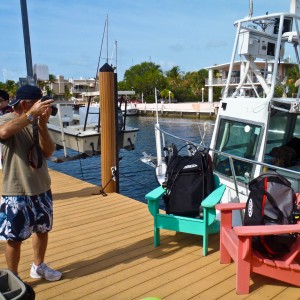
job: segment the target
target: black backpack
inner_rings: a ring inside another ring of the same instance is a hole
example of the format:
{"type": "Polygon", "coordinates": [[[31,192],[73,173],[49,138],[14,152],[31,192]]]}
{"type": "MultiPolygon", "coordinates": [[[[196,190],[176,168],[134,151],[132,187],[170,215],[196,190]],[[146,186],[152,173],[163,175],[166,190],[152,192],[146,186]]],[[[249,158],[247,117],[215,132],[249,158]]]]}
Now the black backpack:
{"type": "MultiPolygon", "coordinates": [[[[249,183],[249,187],[250,193],[246,205],[244,220],[244,225],[266,225],[289,224],[297,223],[298,210],[296,204],[296,196],[291,186],[291,183],[284,177],[273,171],[268,171],[270,172],[263,173],[249,183]]],[[[272,256],[283,254],[289,252],[290,248],[298,235],[294,233],[289,234],[258,236],[253,237],[252,241],[252,245],[254,249],[262,253],[268,254],[272,256]]]]}
{"type": "Polygon", "coordinates": [[[178,152],[175,145],[173,145],[172,154],[169,158],[166,173],[166,179],[162,186],[166,189],[166,193],[163,199],[164,199],[167,214],[171,214],[190,217],[199,217],[201,208],[200,207],[202,200],[215,189],[211,158],[207,150],[202,150],[196,149],[192,156],[182,156],[178,153],[181,149],[178,152]]]}
{"type": "Polygon", "coordinates": [[[0,269],[0,299],[9,299],[30,300],[34,300],[35,298],[35,292],[33,288],[29,285],[22,281],[20,278],[10,271],[5,269],[0,269]]]}

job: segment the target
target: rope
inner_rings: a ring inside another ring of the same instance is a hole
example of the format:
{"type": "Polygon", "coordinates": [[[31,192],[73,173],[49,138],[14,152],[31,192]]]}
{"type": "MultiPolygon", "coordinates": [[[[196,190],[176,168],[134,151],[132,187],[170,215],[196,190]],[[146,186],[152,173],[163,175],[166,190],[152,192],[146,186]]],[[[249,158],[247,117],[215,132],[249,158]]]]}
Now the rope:
{"type": "MultiPolygon", "coordinates": [[[[115,169],[114,169],[111,177],[109,181],[106,183],[104,187],[100,186],[100,189],[99,194],[97,193],[93,193],[93,195],[97,195],[107,196],[105,189],[113,179],[116,175],[118,171],[115,169]]],[[[133,182],[137,183],[145,187],[148,187],[148,185],[142,183],[127,176],[123,173],[120,173],[119,171],[119,175],[121,175],[127,178],[133,182]]],[[[141,172],[145,172],[143,169],[142,171],[132,172],[131,171],[132,175],[134,173],[141,172]]]]}
{"type": "MultiPolygon", "coordinates": [[[[130,180],[133,182],[138,183],[140,185],[145,186],[143,187],[147,187],[150,185],[147,185],[131,178],[132,177],[127,176],[123,173],[120,173],[119,171],[119,175],[121,175],[130,180]]],[[[136,173],[138,172],[133,172],[136,173]]]]}
{"type": "MultiPolygon", "coordinates": [[[[107,196],[107,195],[104,190],[105,190],[105,189],[108,185],[114,178],[116,175],[118,171],[114,168],[112,171],[112,175],[110,179],[103,188],[101,185],[100,188],[99,194],[103,196],[107,196]]],[[[96,195],[98,194],[94,194],[92,195],[96,195]]]]}
{"type": "MultiPolygon", "coordinates": [[[[103,188],[101,185],[100,188],[99,194],[103,196],[107,196],[107,195],[104,190],[113,179],[117,173],[118,171],[116,170],[114,170],[112,175],[110,179],[103,188]]],[[[126,174],[122,173],[119,172],[119,175],[121,175],[126,178],[132,181],[132,182],[139,183],[137,184],[141,185],[145,187],[147,187],[149,186],[145,184],[133,179],[128,176],[126,176],[126,174]]],[[[129,174],[131,174],[139,172],[145,172],[143,171],[136,171],[138,172],[133,172],[127,174],[129,174]]],[[[92,195],[96,195],[98,194],[94,194],[92,195]]]]}
{"type": "MultiPolygon", "coordinates": [[[[148,187],[148,185],[144,183],[142,183],[134,179],[127,175],[139,173],[152,172],[152,168],[151,170],[147,169],[143,169],[145,170],[140,170],[132,172],[124,173],[119,172],[119,175],[122,175],[123,177],[144,187],[148,187]]],[[[97,195],[107,196],[105,189],[113,179],[116,175],[118,171],[114,169],[111,177],[104,187],[100,186],[100,189],[99,194],[97,193],[93,193],[93,195],[97,195]]],[[[85,181],[83,169],[82,162],[81,163],[82,158],[79,158],[80,171],[82,180],[85,181]]],[[[77,153],[80,154],[79,148],[79,144],[78,139],[76,139],[77,143],[77,153]]]]}

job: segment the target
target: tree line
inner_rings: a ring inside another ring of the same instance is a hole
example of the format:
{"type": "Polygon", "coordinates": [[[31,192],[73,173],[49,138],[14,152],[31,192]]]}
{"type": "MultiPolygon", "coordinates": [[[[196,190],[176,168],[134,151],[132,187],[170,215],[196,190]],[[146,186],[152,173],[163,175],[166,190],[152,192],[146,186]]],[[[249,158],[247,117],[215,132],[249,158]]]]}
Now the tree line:
{"type": "MultiPolygon", "coordinates": [[[[202,100],[202,88],[205,101],[207,101],[208,90],[205,86],[205,81],[208,77],[208,71],[205,69],[200,69],[199,71],[187,72],[186,73],[180,70],[178,65],[167,71],[163,72],[160,66],[152,62],[144,62],[133,66],[125,71],[123,80],[118,83],[118,90],[134,90],[136,94],[136,99],[141,99],[143,93],[144,102],[150,103],[155,101],[155,87],[159,92],[159,96],[164,99],[169,99],[169,96],[172,100],[176,99],[179,102],[194,102],[202,100]]],[[[218,100],[221,95],[221,88],[214,88],[214,99],[218,100]]]]}
{"type": "MultiPolygon", "coordinates": [[[[184,72],[180,70],[179,66],[176,66],[167,71],[163,72],[160,65],[150,62],[143,62],[129,68],[125,71],[123,80],[118,82],[118,90],[135,90],[134,98],[139,100],[143,97],[145,102],[150,103],[155,101],[155,87],[159,92],[159,97],[168,100],[169,98],[174,101],[183,102],[196,102],[202,100],[202,92],[205,102],[208,98],[208,89],[205,85],[205,81],[208,77],[208,72],[205,68],[198,71],[188,72],[184,72]]],[[[287,71],[285,82],[278,83],[275,89],[275,97],[281,97],[284,93],[290,98],[298,89],[296,81],[300,78],[299,67],[294,66],[287,71]]],[[[0,81],[0,89],[5,89],[13,98],[20,84],[12,80],[8,80],[4,83],[0,81]]],[[[222,87],[214,87],[213,97],[215,102],[220,99],[222,91],[222,87]]],[[[42,88],[46,89],[47,93],[51,93],[46,82],[39,82],[38,80],[37,85],[42,88]]],[[[55,75],[49,74],[49,83],[55,81],[55,75]]],[[[69,92],[66,96],[73,97],[69,92]]]]}

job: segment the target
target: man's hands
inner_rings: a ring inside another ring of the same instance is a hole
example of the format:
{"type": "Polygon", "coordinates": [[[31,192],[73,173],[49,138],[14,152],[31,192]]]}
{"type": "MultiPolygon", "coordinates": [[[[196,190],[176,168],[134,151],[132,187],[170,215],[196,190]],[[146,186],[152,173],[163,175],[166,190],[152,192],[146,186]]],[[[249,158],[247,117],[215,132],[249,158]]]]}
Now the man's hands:
{"type": "Polygon", "coordinates": [[[44,125],[47,124],[48,121],[51,113],[51,105],[54,101],[53,99],[49,99],[49,100],[42,101],[40,100],[34,103],[35,104],[31,107],[27,113],[31,114],[33,115],[35,119],[39,117],[39,121],[40,125],[44,125]]]}

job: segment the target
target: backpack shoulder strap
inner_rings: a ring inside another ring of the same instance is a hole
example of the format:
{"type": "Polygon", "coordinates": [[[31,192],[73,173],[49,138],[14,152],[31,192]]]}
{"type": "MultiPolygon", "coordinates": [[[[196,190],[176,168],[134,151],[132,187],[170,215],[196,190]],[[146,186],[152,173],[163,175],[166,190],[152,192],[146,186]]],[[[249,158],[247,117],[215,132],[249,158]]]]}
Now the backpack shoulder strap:
{"type": "Polygon", "coordinates": [[[274,199],[270,193],[265,190],[264,191],[264,195],[265,193],[270,203],[274,209],[275,210],[276,210],[278,217],[277,219],[273,219],[267,216],[263,216],[266,218],[270,220],[277,221],[277,222],[281,222],[283,218],[283,214],[281,210],[278,207],[274,199]]]}

